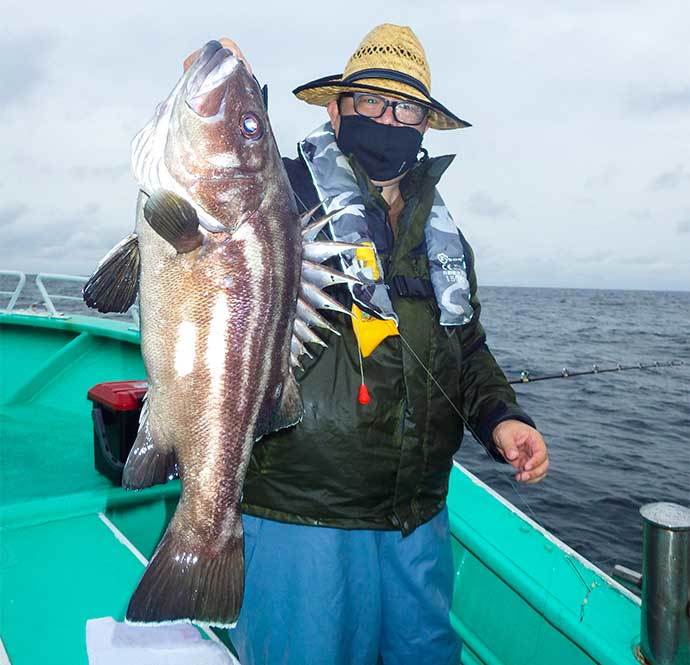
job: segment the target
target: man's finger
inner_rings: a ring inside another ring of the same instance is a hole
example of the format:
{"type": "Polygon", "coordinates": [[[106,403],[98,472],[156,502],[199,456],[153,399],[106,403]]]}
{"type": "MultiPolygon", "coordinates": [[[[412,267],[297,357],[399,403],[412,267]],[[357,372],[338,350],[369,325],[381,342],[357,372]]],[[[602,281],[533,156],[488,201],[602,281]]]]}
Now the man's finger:
{"type": "Polygon", "coordinates": [[[524,470],[528,462],[533,459],[534,455],[532,454],[531,450],[523,445],[517,447],[517,455],[515,461],[518,463],[521,470],[524,470]]]}
{"type": "Polygon", "coordinates": [[[496,437],[495,443],[505,460],[514,465],[519,457],[519,452],[515,443],[504,440],[509,437],[504,436],[501,438],[496,437]]]}
{"type": "MultiPolygon", "coordinates": [[[[252,69],[239,47],[235,41],[225,37],[221,37],[218,41],[225,48],[229,49],[237,59],[242,61],[250,74],[253,74],[252,69]]],[[[183,62],[183,70],[186,71],[192,65],[199,55],[202,49],[198,49],[189,55],[183,62]]]]}
{"type": "Polygon", "coordinates": [[[511,444],[507,444],[503,451],[504,458],[508,461],[512,463],[519,463],[519,452],[517,448],[511,444]]]}
{"type": "Polygon", "coordinates": [[[516,478],[518,481],[530,484],[538,482],[544,478],[548,469],[548,459],[540,465],[530,471],[523,471],[517,474],[516,478]]]}
{"type": "Polygon", "coordinates": [[[533,484],[537,483],[541,481],[545,478],[547,474],[545,473],[544,473],[540,475],[533,478],[530,478],[526,480],[526,484],[533,484]]]}
{"type": "Polygon", "coordinates": [[[219,41],[224,48],[228,48],[238,60],[242,61],[247,69],[250,75],[254,75],[252,69],[246,58],[236,42],[233,40],[225,37],[221,37],[219,41]]]}
{"type": "Polygon", "coordinates": [[[183,63],[183,71],[187,71],[190,66],[191,66],[198,56],[200,52],[201,49],[195,51],[186,58],[183,63]]]}
{"type": "Polygon", "coordinates": [[[532,438],[533,432],[530,427],[529,429],[525,427],[524,429],[519,429],[513,434],[515,443],[520,446],[531,442],[532,438]]]}
{"type": "Polygon", "coordinates": [[[229,49],[236,57],[243,58],[243,55],[237,44],[233,39],[222,37],[217,41],[225,48],[229,49]]]}
{"type": "Polygon", "coordinates": [[[530,456],[525,465],[525,470],[529,471],[542,464],[547,460],[547,453],[544,448],[540,448],[530,456]]]}

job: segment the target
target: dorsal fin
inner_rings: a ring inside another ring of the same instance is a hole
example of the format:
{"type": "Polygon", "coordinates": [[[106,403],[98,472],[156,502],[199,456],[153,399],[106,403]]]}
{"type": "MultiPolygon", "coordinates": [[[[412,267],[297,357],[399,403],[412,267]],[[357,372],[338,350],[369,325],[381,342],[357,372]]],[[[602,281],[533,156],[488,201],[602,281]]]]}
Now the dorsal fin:
{"type": "Polygon", "coordinates": [[[341,334],[308,303],[301,298],[298,298],[296,310],[296,317],[300,319],[310,326],[317,326],[329,330],[329,332],[339,335],[341,334]]]}
{"type": "Polygon", "coordinates": [[[356,251],[361,245],[331,241],[314,241],[303,244],[303,258],[312,261],[320,263],[331,257],[346,251],[356,251]]]}
{"type": "Polygon", "coordinates": [[[304,343],[314,343],[326,347],[327,345],[309,326],[297,317],[294,322],[294,335],[304,343]]]}
{"type": "Polygon", "coordinates": [[[320,288],[340,284],[346,284],[350,285],[363,284],[360,280],[355,277],[350,276],[342,272],[310,261],[305,259],[302,263],[302,274],[303,278],[320,288]]]}
{"type": "Polygon", "coordinates": [[[324,328],[335,334],[339,334],[335,328],[318,313],[316,309],[326,309],[352,316],[352,313],[320,289],[343,283],[349,286],[362,285],[360,280],[343,272],[319,264],[341,252],[357,250],[361,245],[331,241],[315,241],[316,236],[330,221],[343,211],[343,207],[332,211],[314,222],[310,222],[312,216],[322,204],[320,203],[300,217],[303,243],[303,256],[301,273],[300,296],[297,301],[296,316],[294,323],[290,354],[290,366],[302,368],[299,359],[302,354],[311,356],[305,344],[314,343],[326,347],[326,343],[312,330],[311,325],[324,328]]]}
{"type": "Polygon", "coordinates": [[[313,358],[313,356],[309,351],[300,338],[293,334],[291,341],[291,354],[298,358],[302,355],[305,355],[310,358],[313,358]]]}
{"type": "Polygon", "coordinates": [[[302,279],[300,290],[302,298],[314,307],[318,309],[324,309],[339,312],[347,315],[352,316],[351,312],[316,286],[302,279]]]}
{"type": "Polygon", "coordinates": [[[334,217],[339,214],[345,209],[341,208],[332,211],[326,215],[302,228],[302,233],[303,241],[307,242],[314,240],[319,231],[334,217]]]}
{"type": "Polygon", "coordinates": [[[305,211],[304,213],[300,215],[300,223],[302,228],[306,228],[309,224],[311,219],[318,209],[322,207],[322,202],[318,202],[314,207],[310,209],[305,211]]]}

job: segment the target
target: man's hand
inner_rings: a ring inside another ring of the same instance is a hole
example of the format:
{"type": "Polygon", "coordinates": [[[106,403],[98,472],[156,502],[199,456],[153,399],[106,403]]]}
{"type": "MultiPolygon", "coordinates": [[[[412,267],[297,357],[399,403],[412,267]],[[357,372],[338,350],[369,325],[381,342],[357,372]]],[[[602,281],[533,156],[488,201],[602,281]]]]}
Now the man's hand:
{"type": "MultiPolygon", "coordinates": [[[[251,76],[253,73],[251,67],[236,42],[226,37],[223,37],[218,40],[224,48],[229,49],[237,59],[243,62],[251,76]]],[[[183,63],[183,70],[186,71],[197,58],[201,50],[199,49],[187,56],[183,63]]]]}
{"type": "Polygon", "coordinates": [[[549,464],[546,444],[542,436],[537,430],[518,420],[505,420],[497,425],[492,432],[494,442],[506,461],[512,465],[518,472],[515,477],[519,482],[534,483],[541,481],[546,475],[549,464]]]}

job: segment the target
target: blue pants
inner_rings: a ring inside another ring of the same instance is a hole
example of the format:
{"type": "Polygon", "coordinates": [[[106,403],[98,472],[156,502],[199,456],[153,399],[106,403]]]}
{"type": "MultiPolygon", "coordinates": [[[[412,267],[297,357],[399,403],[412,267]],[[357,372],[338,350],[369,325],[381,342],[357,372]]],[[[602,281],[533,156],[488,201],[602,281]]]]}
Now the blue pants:
{"type": "Polygon", "coordinates": [[[347,530],[287,524],[248,516],[243,517],[245,532],[245,595],[237,626],[230,630],[230,637],[238,652],[242,665],[376,665],[381,662],[385,665],[459,665],[461,642],[450,626],[449,615],[453,582],[453,569],[447,513],[446,509],[404,539],[398,531],[347,530]]]}

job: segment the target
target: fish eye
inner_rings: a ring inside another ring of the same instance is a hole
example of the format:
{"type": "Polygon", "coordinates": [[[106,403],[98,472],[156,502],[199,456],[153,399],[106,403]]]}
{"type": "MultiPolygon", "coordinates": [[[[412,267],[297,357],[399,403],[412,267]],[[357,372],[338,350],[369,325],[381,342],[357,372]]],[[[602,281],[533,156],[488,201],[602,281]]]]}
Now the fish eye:
{"type": "Polygon", "coordinates": [[[260,120],[254,113],[245,113],[240,120],[240,130],[243,135],[244,136],[249,139],[256,139],[260,138],[263,132],[260,120]]]}

